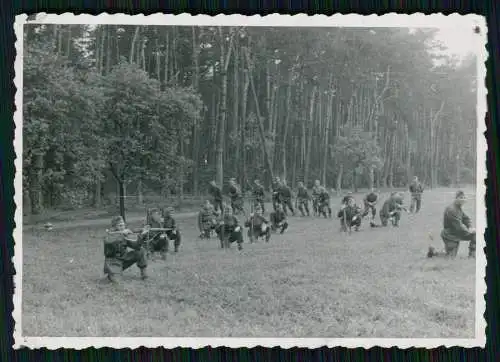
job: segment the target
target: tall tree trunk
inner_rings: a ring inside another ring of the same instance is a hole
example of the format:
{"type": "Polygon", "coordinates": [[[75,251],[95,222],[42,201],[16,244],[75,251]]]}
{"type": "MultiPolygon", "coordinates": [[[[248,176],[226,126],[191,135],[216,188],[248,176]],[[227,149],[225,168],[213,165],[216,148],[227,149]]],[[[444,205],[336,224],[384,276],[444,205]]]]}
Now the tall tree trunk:
{"type": "Polygon", "coordinates": [[[33,156],[32,175],[30,185],[31,213],[35,215],[39,214],[43,208],[42,186],[43,170],[43,154],[39,153],[34,153],[33,156]]]}
{"type": "Polygon", "coordinates": [[[222,186],[224,181],[223,172],[224,148],[225,132],[226,128],[227,106],[227,72],[233,45],[234,33],[231,34],[230,41],[226,54],[224,45],[225,37],[223,33],[222,27],[219,26],[220,52],[221,76],[221,90],[220,113],[217,150],[216,159],[216,179],[218,184],[222,186]]]}
{"type": "Polygon", "coordinates": [[[244,181],[248,180],[247,173],[247,155],[245,143],[246,143],[246,136],[245,134],[247,119],[248,90],[250,81],[249,78],[249,71],[243,65],[244,73],[244,83],[242,91],[243,92],[242,96],[241,109],[241,125],[240,127],[241,131],[240,135],[241,139],[242,154],[241,167],[241,171],[242,177],[244,181]]]}
{"type": "Polygon", "coordinates": [[[135,53],[136,46],[139,35],[140,29],[140,27],[136,25],[134,35],[131,44],[129,60],[130,63],[133,63],[135,59],[136,54],[135,53]]]}
{"type": "MultiPolygon", "coordinates": [[[[324,133],[323,157],[322,174],[322,184],[326,187],[327,173],[327,168],[329,151],[329,137],[333,111],[333,95],[331,89],[328,95],[327,108],[327,112],[325,128],[324,133]]],[[[332,88],[332,79],[330,82],[330,88],[332,88]]]]}
{"type": "Polygon", "coordinates": [[[337,195],[340,195],[342,191],[342,182],[344,166],[343,164],[340,164],[339,170],[337,176],[336,183],[336,187],[337,195]]]}
{"type": "Polygon", "coordinates": [[[288,84],[287,88],[286,111],[284,122],[283,139],[281,151],[282,175],[283,179],[286,179],[287,174],[286,159],[286,148],[288,136],[288,131],[290,119],[291,109],[291,99],[292,89],[293,75],[293,71],[290,71],[288,84]]]}
{"type": "Polygon", "coordinates": [[[239,112],[240,104],[239,100],[240,92],[240,82],[239,78],[240,64],[240,53],[236,44],[234,48],[233,80],[234,89],[233,94],[233,113],[232,115],[233,119],[236,148],[236,157],[233,157],[233,171],[238,175],[239,183],[243,187],[246,181],[242,178],[242,174],[239,172],[239,166],[242,162],[241,158],[242,154],[242,149],[243,145],[237,141],[240,139],[240,135],[242,131],[239,112]]]}
{"type": "MultiPolygon", "coordinates": [[[[192,181],[192,187],[194,195],[198,195],[199,179],[199,170],[200,164],[199,160],[200,142],[199,137],[200,119],[196,119],[192,131],[193,143],[192,158],[193,162],[192,181]]],[[[199,67],[199,59],[200,47],[197,40],[196,27],[192,26],[192,36],[193,60],[194,72],[192,80],[192,86],[195,92],[199,92],[199,76],[200,72],[199,67]]]]}
{"type": "Polygon", "coordinates": [[[311,158],[311,150],[313,134],[314,116],[314,109],[317,87],[318,86],[314,86],[311,94],[310,107],[309,118],[310,128],[308,137],[307,152],[305,160],[304,181],[305,184],[308,184],[309,173],[311,158]]]}

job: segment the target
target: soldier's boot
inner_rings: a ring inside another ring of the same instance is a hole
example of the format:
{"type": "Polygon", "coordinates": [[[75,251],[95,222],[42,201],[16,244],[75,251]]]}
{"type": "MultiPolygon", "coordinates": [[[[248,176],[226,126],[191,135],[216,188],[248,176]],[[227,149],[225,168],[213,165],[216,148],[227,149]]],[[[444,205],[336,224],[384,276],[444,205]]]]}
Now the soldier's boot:
{"type": "Polygon", "coordinates": [[[140,271],[141,279],[145,280],[146,279],[148,278],[148,274],[147,273],[146,268],[141,268],[140,271]]]}
{"type": "Polygon", "coordinates": [[[435,248],[431,246],[430,245],[427,253],[427,257],[429,258],[433,258],[431,257],[435,256],[436,252],[435,253],[435,248]]]}
{"type": "Polygon", "coordinates": [[[114,284],[118,284],[119,282],[119,277],[115,274],[110,273],[110,274],[107,275],[109,281],[114,284]]]}
{"type": "Polygon", "coordinates": [[[271,237],[271,232],[270,228],[267,228],[265,236],[265,241],[268,242],[269,242],[269,241],[271,237]]]}
{"type": "Polygon", "coordinates": [[[288,227],[288,223],[286,222],[284,222],[281,228],[280,233],[281,234],[283,234],[288,227]]]}

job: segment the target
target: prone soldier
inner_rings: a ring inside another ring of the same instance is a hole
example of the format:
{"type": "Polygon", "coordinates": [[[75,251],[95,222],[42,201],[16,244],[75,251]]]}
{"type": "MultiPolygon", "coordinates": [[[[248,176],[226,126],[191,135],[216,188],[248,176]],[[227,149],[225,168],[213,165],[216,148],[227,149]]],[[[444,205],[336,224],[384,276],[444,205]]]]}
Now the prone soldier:
{"type": "Polygon", "coordinates": [[[424,189],[423,185],[419,181],[417,176],[415,176],[413,180],[409,186],[409,190],[411,194],[411,198],[410,211],[412,214],[413,212],[417,213],[420,211],[422,194],[424,189]]]}
{"type": "Polygon", "coordinates": [[[238,249],[242,251],[243,236],[242,231],[237,218],[233,214],[232,208],[229,206],[225,206],[222,218],[216,228],[216,232],[220,240],[221,248],[229,248],[230,244],[236,241],[238,245],[238,249]]]}
{"type": "Polygon", "coordinates": [[[443,217],[443,228],[441,232],[441,237],[444,243],[445,248],[444,252],[438,252],[430,245],[427,256],[430,257],[446,257],[455,258],[458,252],[460,241],[469,241],[469,257],[474,259],[476,248],[476,233],[472,225],[470,217],[466,215],[462,209],[462,207],[466,200],[464,192],[460,190],[456,193],[454,202],[445,209],[443,217]]]}
{"type": "Polygon", "coordinates": [[[202,239],[207,238],[205,239],[210,239],[212,231],[216,231],[215,230],[217,223],[217,217],[218,215],[209,201],[207,200],[201,209],[198,215],[198,224],[200,232],[200,238],[202,239]]]}
{"type": "Polygon", "coordinates": [[[389,198],[385,201],[379,213],[381,221],[383,227],[387,226],[389,220],[391,221],[393,226],[398,227],[401,216],[401,212],[407,210],[403,205],[403,196],[396,192],[393,192],[389,198]]]}
{"type": "Polygon", "coordinates": [[[112,283],[116,283],[121,275],[123,271],[136,264],[140,270],[142,280],[146,279],[147,275],[146,271],[147,265],[146,251],[143,247],[143,239],[148,230],[146,227],[138,236],[133,236],[134,232],[127,228],[123,219],[121,216],[115,216],[111,222],[111,230],[108,230],[108,234],[104,241],[104,254],[105,258],[104,267],[104,272],[112,283]],[[132,249],[130,252],[128,248],[132,249]]]}
{"type": "Polygon", "coordinates": [[[280,229],[280,234],[283,234],[284,232],[288,227],[287,216],[283,209],[283,207],[280,203],[277,207],[276,211],[272,212],[270,215],[271,227],[273,231],[280,229]]]}
{"type": "Polygon", "coordinates": [[[302,215],[303,216],[305,216],[304,209],[308,215],[306,216],[310,216],[309,208],[308,204],[311,197],[310,196],[307,189],[304,185],[303,182],[299,182],[298,185],[297,198],[298,208],[302,215]]]}
{"type": "Polygon", "coordinates": [[[271,234],[271,230],[269,226],[269,221],[265,218],[264,218],[262,214],[262,210],[260,206],[256,206],[255,213],[251,215],[251,217],[245,223],[245,225],[248,229],[248,236],[252,244],[255,239],[261,237],[265,237],[266,242],[270,241],[271,234]]]}

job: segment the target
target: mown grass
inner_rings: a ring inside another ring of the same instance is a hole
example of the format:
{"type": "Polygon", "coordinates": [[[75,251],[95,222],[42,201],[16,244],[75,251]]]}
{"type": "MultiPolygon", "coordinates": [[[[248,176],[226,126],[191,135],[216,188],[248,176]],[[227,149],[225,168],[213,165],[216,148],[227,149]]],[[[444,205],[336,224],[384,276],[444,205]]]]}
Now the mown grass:
{"type": "MultiPolygon", "coordinates": [[[[112,286],[103,276],[103,227],[58,228],[48,233],[39,228],[25,226],[23,238],[23,334],[29,336],[96,336],[215,337],[305,337],[470,338],[474,337],[475,299],[475,262],[466,258],[467,244],[461,245],[458,260],[427,259],[425,255],[432,233],[435,247],[443,248],[439,237],[443,209],[454,197],[452,189],[425,192],[421,214],[403,216],[400,228],[370,228],[365,224],[360,232],[349,235],[340,233],[338,220],[291,217],[291,226],[284,235],[274,234],[270,243],[261,242],[249,244],[247,238],[241,253],[234,246],[228,250],[220,250],[217,239],[199,240],[193,216],[178,219],[184,238],[180,254],[170,254],[166,261],[151,261],[149,268],[150,279],[142,281],[135,265],[125,272],[123,283],[112,286]]],[[[464,207],[471,217],[475,217],[474,200],[470,200],[464,207]]],[[[334,212],[339,201],[333,200],[334,212]]]]}

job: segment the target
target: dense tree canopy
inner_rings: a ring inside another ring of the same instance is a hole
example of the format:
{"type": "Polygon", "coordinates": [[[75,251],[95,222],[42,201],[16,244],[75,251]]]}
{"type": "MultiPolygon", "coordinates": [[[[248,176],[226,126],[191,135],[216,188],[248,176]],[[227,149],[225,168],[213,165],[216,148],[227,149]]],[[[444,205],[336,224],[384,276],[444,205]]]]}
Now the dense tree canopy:
{"type": "Polygon", "coordinates": [[[310,185],[317,178],[330,187],[347,188],[406,185],[414,174],[431,186],[474,182],[476,138],[476,58],[472,55],[460,62],[438,55],[434,29],[411,30],[407,28],[283,28],[129,26],[113,25],[27,25],[25,37],[24,72],[24,185],[26,201],[35,214],[43,206],[99,204],[111,193],[124,195],[127,185],[133,184],[138,194],[150,189],[161,195],[205,192],[209,180],[216,179],[219,183],[235,176],[243,186],[257,177],[268,183],[273,175],[281,175],[292,185],[301,180],[310,185]]]}

